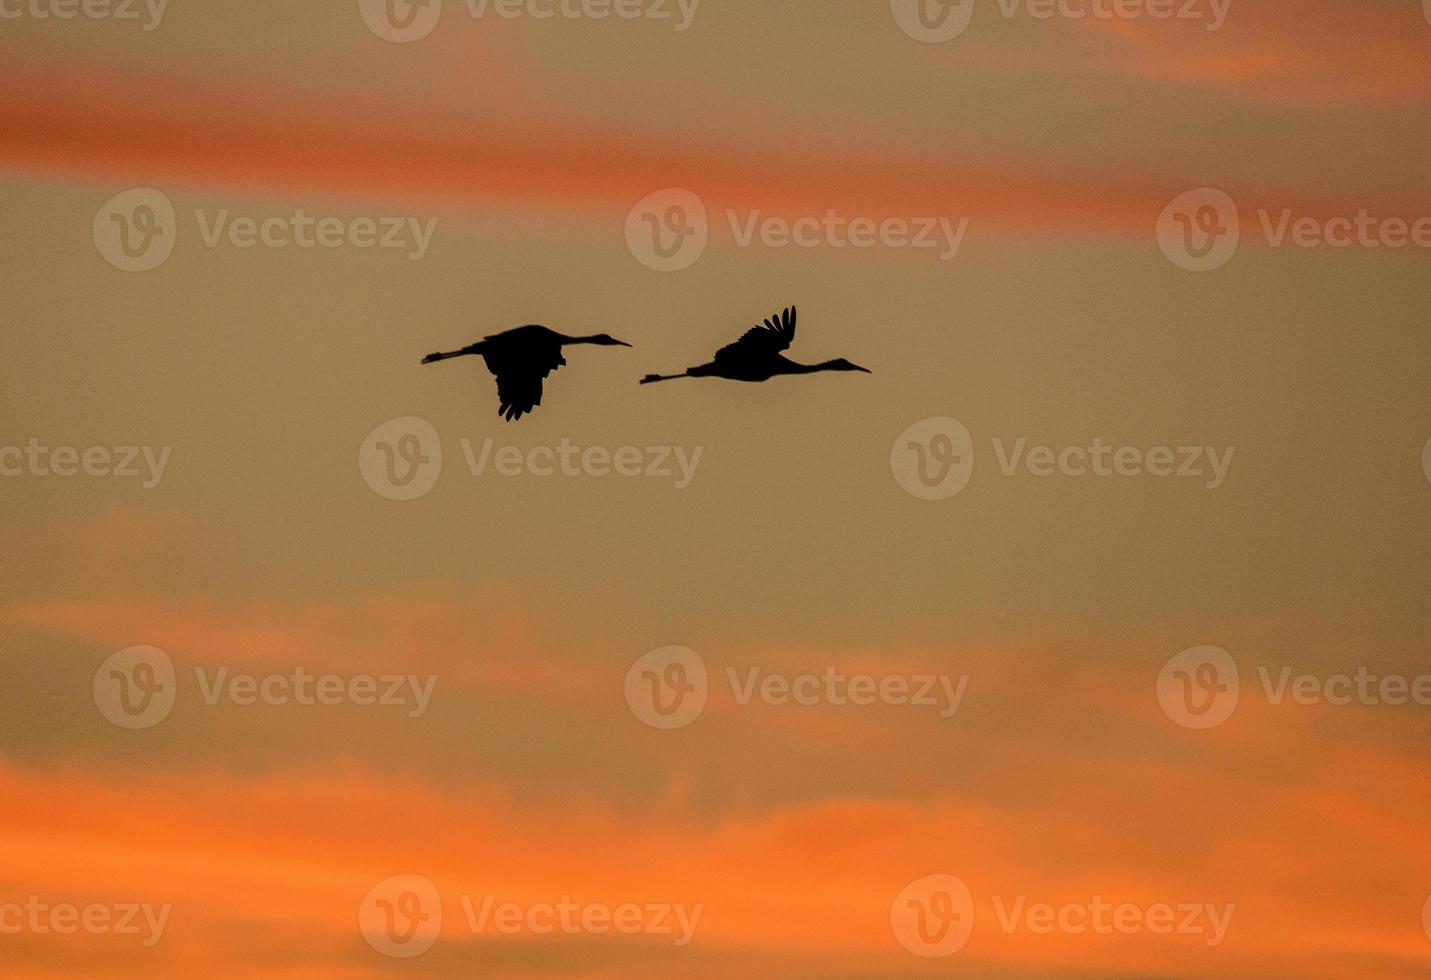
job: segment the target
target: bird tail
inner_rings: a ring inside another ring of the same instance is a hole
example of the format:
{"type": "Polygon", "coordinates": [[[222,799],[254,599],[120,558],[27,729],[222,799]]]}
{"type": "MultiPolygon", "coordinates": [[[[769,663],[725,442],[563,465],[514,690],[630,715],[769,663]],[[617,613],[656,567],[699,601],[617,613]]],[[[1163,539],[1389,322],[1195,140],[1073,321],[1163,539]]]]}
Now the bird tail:
{"type": "Polygon", "coordinates": [[[690,376],[686,373],[665,376],[654,374],[650,374],[641,379],[639,383],[643,385],[651,383],[675,379],[690,376]]]}

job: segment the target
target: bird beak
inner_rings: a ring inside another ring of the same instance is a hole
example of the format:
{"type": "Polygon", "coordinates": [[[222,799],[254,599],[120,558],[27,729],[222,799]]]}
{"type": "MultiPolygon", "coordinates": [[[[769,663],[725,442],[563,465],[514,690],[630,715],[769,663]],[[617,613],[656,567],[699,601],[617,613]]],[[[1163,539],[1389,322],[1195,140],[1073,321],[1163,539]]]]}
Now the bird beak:
{"type": "Polygon", "coordinates": [[[621,346],[634,347],[631,344],[617,340],[617,344],[621,346]]]}
{"type": "Polygon", "coordinates": [[[855,369],[864,373],[873,373],[871,370],[855,365],[855,369]]]}

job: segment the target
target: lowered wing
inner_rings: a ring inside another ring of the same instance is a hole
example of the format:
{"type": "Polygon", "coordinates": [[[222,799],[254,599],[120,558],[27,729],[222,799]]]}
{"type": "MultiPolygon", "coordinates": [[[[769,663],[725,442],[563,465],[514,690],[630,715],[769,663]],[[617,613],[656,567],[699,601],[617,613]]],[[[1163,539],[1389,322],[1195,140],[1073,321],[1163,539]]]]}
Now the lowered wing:
{"type": "Polygon", "coordinates": [[[509,421],[515,420],[540,405],[543,392],[543,380],[566,362],[557,343],[519,348],[503,347],[484,353],[484,359],[491,373],[496,377],[500,403],[499,414],[509,421]]]}
{"type": "Polygon", "coordinates": [[[517,420],[540,404],[543,392],[543,377],[535,374],[506,373],[497,375],[497,385],[500,403],[499,414],[509,421],[517,420]]]}

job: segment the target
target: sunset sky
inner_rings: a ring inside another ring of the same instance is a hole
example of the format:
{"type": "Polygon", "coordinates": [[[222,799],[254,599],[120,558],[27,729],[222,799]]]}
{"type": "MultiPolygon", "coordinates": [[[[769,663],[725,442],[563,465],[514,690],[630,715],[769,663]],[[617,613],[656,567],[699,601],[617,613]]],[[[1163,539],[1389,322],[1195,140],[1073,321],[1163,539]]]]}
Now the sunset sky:
{"type": "Polygon", "coordinates": [[[1393,696],[1431,673],[1431,281],[1426,244],[1299,245],[1276,225],[1431,228],[1431,9],[1414,0],[1232,1],[1193,0],[1190,18],[1033,16],[1040,1],[976,0],[968,30],[944,42],[911,37],[899,1],[633,0],[671,17],[587,17],[578,0],[447,1],[429,35],[399,44],[368,26],[383,4],[114,0],[136,18],[51,16],[66,0],[0,0],[0,257],[7,267],[0,366],[0,733],[0,972],[8,977],[993,978],[1395,978],[1431,975],[1431,699],[1393,696]],[[423,367],[421,357],[530,322],[634,345],[569,348],[537,411],[513,424],[498,418],[495,382],[477,358],[423,367]],[[681,372],[789,304],[800,308],[793,360],[851,359],[874,373],[637,386],[642,374],[681,372]],[[701,909],[690,934],[475,929],[466,911],[494,904],[701,909]],[[1225,476],[1038,474],[1004,457],[1034,447],[1190,447],[1224,460],[1225,476]],[[944,677],[958,703],[797,704],[741,692],[752,676],[944,677]],[[1236,254],[1206,273],[1169,261],[1166,207],[1202,187],[1225,191],[1241,220],[1236,254]],[[1224,723],[1192,728],[1159,695],[1172,657],[1202,646],[1227,651],[1241,677],[1235,710],[1224,723]],[[643,655],[675,646],[695,651],[709,674],[705,709],[685,726],[662,730],[630,698],[643,655]],[[705,251],[677,271],[655,271],[627,235],[649,196],[675,188],[699,198],[709,223],[705,251]],[[918,500],[897,469],[910,427],[949,417],[972,434],[972,478],[956,496],[918,500]],[[955,254],[915,246],[773,245],[763,221],[816,224],[828,216],[964,229],[955,254]],[[563,447],[665,458],[671,475],[473,473],[466,455],[563,447]],[[973,897],[968,942],[937,957],[891,919],[929,875],[957,877],[973,897]],[[144,727],[111,720],[112,657],[137,646],[164,652],[173,710],[144,727]],[[402,501],[380,487],[384,424],[412,418],[432,427],[443,461],[431,490],[402,501]],[[234,223],[297,216],[395,231],[403,247],[237,245],[234,223]],[[394,875],[430,881],[443,919],[425,952],[385,953],[373,912],[407,901],[394,875]],[[106,234],[130,229],[113,202],[135,188],[173,206],[156,267],[128,272],[106,234]],[[35,928],[25,905],[166,909],[161,935],[35,928]],[[294,676],[342,677],[343,704],[243,703],[225,681],[294,676]],[[1136,907],[1142,928],[1102,933],[1007,918],[1013,905],[1084,910],[1100,902],[1136,907]],[[1278,678],[1357,676],[1377,678],[1346,705],[1279,691],[1278,678]],[[1228,909],[1226,934],[1145,928],[1158,906],[1228,909]],[[136,475],[61,475],[57,446],[133,458],[136,475]],[[404,704],[361,704],[346,685],[355,676],[412,679],[404,704]]]}

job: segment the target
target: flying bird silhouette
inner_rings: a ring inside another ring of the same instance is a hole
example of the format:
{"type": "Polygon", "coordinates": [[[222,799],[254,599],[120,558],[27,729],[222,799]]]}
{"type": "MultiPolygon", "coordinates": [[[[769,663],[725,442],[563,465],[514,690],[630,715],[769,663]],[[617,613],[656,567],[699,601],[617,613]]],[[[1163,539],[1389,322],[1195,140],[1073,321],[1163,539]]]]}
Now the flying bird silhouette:
{"type": "Polygon", "coordinates": [[[842,358],[811,365],[791,361],[780,353],[790,347],[795,333],[797,310],[793,306],[749,329],[739,340],[718,350],[710,363],[690,368],[681,374],[669,375],[648,375],[639,382],[645,384],[685,377],[713,377],[750,382],[763,382],[777,375],[804,374],[826,371],[852,371],[871,372],[842,358]]]}
{"type": "Polygon", "coordinates": [[[457,351],[431,353],[421,361],[426,364],[467,355],[480,355],[496,379],[500,404],[498,414],[510,421],[518,419],[542,403],[543,381],[550,373],[566,363],[562,349],[565,345],[588,344],[607,346],[633,346],[605,334],[583,337],[570,337],[540,325],[528,325],[490,336],[457,351]]]}

